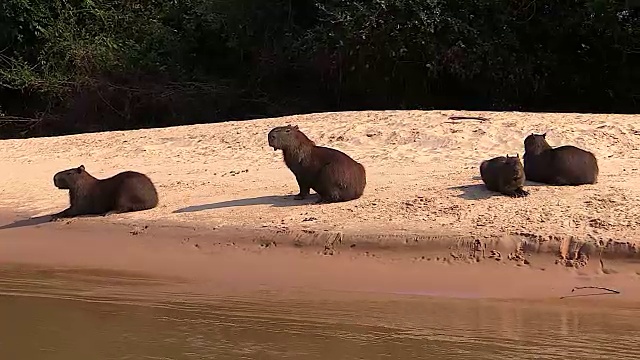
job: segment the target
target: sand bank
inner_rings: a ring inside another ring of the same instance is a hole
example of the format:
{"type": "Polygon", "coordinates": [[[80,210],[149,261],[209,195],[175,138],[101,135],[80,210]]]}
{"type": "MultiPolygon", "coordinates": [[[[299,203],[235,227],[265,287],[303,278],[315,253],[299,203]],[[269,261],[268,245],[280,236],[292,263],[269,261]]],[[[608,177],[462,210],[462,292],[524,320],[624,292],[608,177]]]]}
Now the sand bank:
{"type": "Polygon", "coordinates": [[[391,294],[462,298],[523,299],[573,304],[594,301],[612,301],[621,306],[636,306],[640,295],[640,271],[635,263],[621,260],[606,260],[603,268],[596,261],[578,269],[555,265],[555,257],[541,254],[527,256],[526,263],[503,258],[481,257],[475,261],[469,261],[438,250],[417,250],[405,251],[400,247],[370,250],[357,245],[344,248],[330,256],[324,255],[323,247],[303,246],[287,246],[287,242],[257,242],[252,234],[228,230],[208,230],[156,224],[145,229],[122,224],[100,224],[93,222],[77,221],[69,223],[48,223],[26,227],[4,228],[0,242],[0,266],[35,266],[43,270],[43,282],[51,272],[104,282],[111,278],[117,282],[119,277],[140,279],[136,292],[145,293],[145,287],[169,282],[163,292],[177,294],[210,294],[218,296],[267,291],[283,294],[292,292],[323,292],[349,294],[391,294]],[[571,289],[592,286],[611,289],[620,293],[599,289],[571,289]]]}
{"type": "Polygon", "coordinates": [[[161,198],[159,207],[150,211],[112,216],[104,219],[77,219],[78,222],[122,223],[140,227],[169,223],[206,229],[243,229],[267,241],[276,234],[294,244],[321,244],[330,252],[339,244],[342,249],[357,245],[429,247],[459,247],[464,252],[500,250],[503,257],[523,251],[530,253],[549,252],[579,262],[581,254],[640,258],[640,197],[638,160],[640,156],[640,115],[549,114],[545,113],[429,111],[386,111],[312,114],[280,118],[145,130],[110,132],[46,138],[0,141],[0,207],[11,212],[36,216],[52,213],[67,206],[68,194],[53,187],[52,176],[56,171],[82,164],[96,177],[107,177],[123,170],[131,169],[147,173],[157,185],[161,198]],[[578,187],[551,187],[529,182],[530,197],[513,200],[487,191],[479,178],[478,168],[480,161],[498,155],[522,153],[524,136],[545,130],[552,145],[573,144],[594,152],[598,158],[601,170],[598,184],[578,187]],[[364,197],[355,201],[317,206],[310,201],[295,201],[292,197],[298,190],[294,177],[285,167],[279,153],[268,147],[266,135],[271,127],[295,123],[316,143],[345,151],[367,167],[368,183],[364,197]],[[490,121],[449,121],[450,115],[481,115],[490,121]]]}

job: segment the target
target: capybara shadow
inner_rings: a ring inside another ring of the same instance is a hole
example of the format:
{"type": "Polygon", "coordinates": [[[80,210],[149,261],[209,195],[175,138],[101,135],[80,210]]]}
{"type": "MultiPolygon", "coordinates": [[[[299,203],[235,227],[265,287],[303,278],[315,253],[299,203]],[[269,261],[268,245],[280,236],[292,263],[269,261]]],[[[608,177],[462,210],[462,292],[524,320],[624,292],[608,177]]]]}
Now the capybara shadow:
{"type": "Polygon", "coordinates": [[[471,184],[467,185],[456,186],[448,188],[450,190],[458,190],[462,191],[457,197],[467,200],[483,200],[488,199],[495,196],[499,196],[499,194],[488,190],[484,184],[471,184]]]}
{"type": "Polygon", "coordinates": [[[105,179],[97,179],[86,171],[82,164],[80,167],[64,170],[55,174],[53,180],[55,186],[60,189],[69,190],[70,207],[52,216],[52,220],[88,215],[100,215],[105,216],[109,214],[132,212],[152,209],[158,205],[158,193],[153,183],[146,175],[133,171],[125,171],[105,179]]]}
{"type": "Polygon", "coordinates": [[[217,209],[237,207],[259,205],[271,205],[274,207],[288,207],[312,204],[316,202],[318,198],[311,197],[301,201],[295,200],[293,195],[287,196],[265,196],[223,201],[214,203],[190,206],[173,211],[173,213],[186,213],[217,209]]]}
{"type": "Polygon", "coordinates": [[[50,222],[52,218],[51,215],[45,215],[43,216],[39,216],[15,221],[12,223],[0,226],[0,230],[16,228],[35,226],[50,222]]]}
{"type": "Polygon", "coordinates": [[[529,195],[528,191],[524,190],[525,176],[523,166],[518,155],[511,157],[508,155],[495,157],[491,159],[482,161],[479,168],[482,180],[488,190],[499,193],[511,197],[525,197],[529,195]]]}
{"type": "Polygon", "coordinates": [[[530,181],[527,179],[526,178],[526,173],[525,175],[525,186],[530,187],[545,187],[549,185],[547,184],[540,183],[538,182],[530,181]]]}
{"type": "Polygon", "coordinates": [[[364,166],[339,150],[315,145],[297,126],[288,125],[274,128],[268,133],[268,143],[275,150],[282,150],[285,164],[295,176],[299,187],[299,192],[294,198],[303,199],[307,197],[312,189],[319,195],[318,203],[344,202],[357,199],[361,197],[366,186],[366,172],[364,166]]]}
{"type": "Polygon", "coordinates": [[[525,152],[523,156],[524,164],[525,176],[527,180],[551,185],[562,186],[573,186],[589,184],[596,184],[599,173],[599,169],[596,157],[590,152],[571,145],[566,145],[554,148],[551,147],[546,140],[546,133],[542,134],[534,134],[532,133],[525,138],[524,142],[525,152]]]}

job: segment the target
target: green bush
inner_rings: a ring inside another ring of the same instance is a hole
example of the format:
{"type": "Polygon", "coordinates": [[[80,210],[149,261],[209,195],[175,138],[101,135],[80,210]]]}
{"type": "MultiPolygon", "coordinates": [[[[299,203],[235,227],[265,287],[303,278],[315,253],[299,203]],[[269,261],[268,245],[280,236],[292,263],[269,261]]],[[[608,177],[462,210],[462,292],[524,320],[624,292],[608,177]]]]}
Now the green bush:
{"type": "Polygon", "coordinates": [[[0,127],[1,136],[28,136],[168,125],[326,110],[445,107],[450,108],[637,112],[640,77],[638,53],[640,46],[640,17],[637,10],[626,10],[620,2],[604,0],[565,1],[503,0],[329,0],[312,2],[240,0],[127,1],[53,0],[4,0],[0,6],[0,107],[7,115],[38,119],[0,127]]]}
{"type": "Polygon", "coordinates": [[[319,6],[323,20],[314,30],[313,49],[336,59],[332,87],[339,83],[343,91],[367,99],[362,105],[372,107],[376,105],[418,107],[428,105],[485,108],[508,108],[539,109],[560,108],[586,110],[595,104],[602,111],[614,111],[616,102],[633,106],[632,96],[638,96],[638,66],[634,65],[629,56],[640,47],[638,35],[638,14],[625,13],[617,3],[600,0],[592,1],[573,1],[435,0],[422,1],[414,0],[344,1],[333,0],[319,6]]]}

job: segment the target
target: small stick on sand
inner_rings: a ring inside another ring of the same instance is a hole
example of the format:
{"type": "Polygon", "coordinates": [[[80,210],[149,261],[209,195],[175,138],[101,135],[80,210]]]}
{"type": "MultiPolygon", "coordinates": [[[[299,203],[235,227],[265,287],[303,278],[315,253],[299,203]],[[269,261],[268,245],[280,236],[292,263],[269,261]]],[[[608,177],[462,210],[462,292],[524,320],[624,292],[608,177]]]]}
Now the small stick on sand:
{"type": "Polygon", "coordinates": [[[604,295],[615,294],[620,294],[620,291],[603,287],[591,286],[583,286],[579,287],[575,287],[571,290],[572,294],[575,290],[586,289],[595,289],[607,291],[610,293],[595,293],[579,295],[569,295],[560,297],[560,299],[563,299],[571,297],[575,297],[594,296],[604,295]]]}
{"type": "Polygon", "coordinates": [[[489,121],[489,119],[484,117],[468,116],[451,116],[447,118],[452,121],[448,121],[445,123],[456,123],[457,120],[473,120],[485,122],[483,121],[489,121]]]}
{"type": "Polygon", "coordinates": [[[613,293],[620,294],[620,291],[603,287],[591,286],[583,286],[579,287],[574,287],[572,290],[573,293],[575,290],[586,289],[595,289],[608,291],[613,293]]]}

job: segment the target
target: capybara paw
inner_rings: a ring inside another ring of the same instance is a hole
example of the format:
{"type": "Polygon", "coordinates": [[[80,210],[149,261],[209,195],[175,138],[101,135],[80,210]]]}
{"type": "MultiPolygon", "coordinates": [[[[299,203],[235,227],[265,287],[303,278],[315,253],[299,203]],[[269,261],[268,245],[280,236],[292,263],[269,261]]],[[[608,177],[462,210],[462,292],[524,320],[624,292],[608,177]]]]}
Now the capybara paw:
{"type": "Polygon", "coordinates": [[[529,195],[529,192],[525,190],[521,189],[515,192],[515,197],[520,198],[525,197],[529,195]]]}

